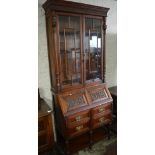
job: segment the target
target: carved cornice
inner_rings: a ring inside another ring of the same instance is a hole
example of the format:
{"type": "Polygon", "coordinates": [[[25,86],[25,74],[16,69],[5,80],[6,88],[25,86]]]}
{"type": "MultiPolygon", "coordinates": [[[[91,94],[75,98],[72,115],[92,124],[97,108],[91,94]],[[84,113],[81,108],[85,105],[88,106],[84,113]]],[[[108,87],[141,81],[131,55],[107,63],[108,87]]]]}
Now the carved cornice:
{"type": "Polygon", "coordinates": [[[45,11],[53,10],[55,11],[59,11],[72,12],[82,14],[88,14],[92,15],[105,16],[106,18],[107,14],[108,11],[110,9],[108,8],[96,6],[80,3],[73,2],[69,1],[57,0],[58,1],[54,0],[50,0],[46,1],[43,5],[43,9],[44,7],[45,11]]]}

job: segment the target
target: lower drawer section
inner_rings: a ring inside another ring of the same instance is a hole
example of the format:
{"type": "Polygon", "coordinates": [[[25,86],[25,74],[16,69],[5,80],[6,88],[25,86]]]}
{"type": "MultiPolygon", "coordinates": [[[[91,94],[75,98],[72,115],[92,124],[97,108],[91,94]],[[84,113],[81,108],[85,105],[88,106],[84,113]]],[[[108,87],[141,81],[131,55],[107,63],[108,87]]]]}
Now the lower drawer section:
{"type": "Polygon", "coordinates": [[[70,140],[69,143],[69,147],[70,149],[69,150],[71,154],[77,152],[77,151],[82,149],[88,146],[89,146],[90,138],[89,133],[84,133],[83,135],[76,137],[75,138],[70,140]]]}
{"type": "Polygon", "coordinates": [[[112,104],[110,103],[107,103],[103,104],[92,109],[93,116],[94,114],[98,114],[108,110],[111,110],[112,106],[112,104]]]}
{"type": "Polygon", "coordinates": [[[68,128],[68,136],[70,137],[74,137],[84,133],[88,131],[89,129],[89,122],[88,122],[84,124],[81,124],[77,126],[70,128],[68,128]]]}
{"type": "Polygon", "coordinates": [[[40,149],[40,147],[48,145],[48,141],[47,134],[45,133],[38,136],[38,146],[40,149]]]}
{"type": "Polygon", "coordinates": [[[46,117],[42,117],[38,119],[38,132],[45,130],[46,130],[46,125],[47,127],[46,123],[47,125],[47,117],[45,116],[46,117]]]}
{"type": "Polygon", "coordinates": [[[110,112],[109,114],[98,117],[93,119],[92,122],[92,128],[96,128],[105,124],[109,124],[112,120],[112,116],[110,112]]]}
{"type": "MultiPolygon", "coordinates": [[[[72,154],[76,152],[89,146],[90,146],[90,132],[88,132],[90,131],[86,132],[81,135],[77,136],[73,138],[68,141],[68,146],[66,146],[65,139],[62,138],[61,135],[58,134],[58,144],[65,153],[67,152],[67,147],[68,149],[68,151],[72,154]]],[[[96,141],[102,140],[107,137],[107,135],[106,131],[102,128],[96,128],[98,129],[94,129],[92,133],[92,141],[94,142],[98,142],[96,141]]]]}

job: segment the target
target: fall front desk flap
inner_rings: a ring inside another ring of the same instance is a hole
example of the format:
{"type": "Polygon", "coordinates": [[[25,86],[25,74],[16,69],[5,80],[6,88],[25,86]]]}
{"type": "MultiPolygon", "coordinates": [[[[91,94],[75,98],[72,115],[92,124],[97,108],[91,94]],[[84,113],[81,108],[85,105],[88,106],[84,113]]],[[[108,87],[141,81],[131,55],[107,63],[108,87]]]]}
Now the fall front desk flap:
{"type": "Polygon", "coordinates": [[[79,111],[80,109],[84,110],[92,108],[97,106],[98,105],[103,104],[108,102],[112,102],[112,98],[110,94],[108,88],[107,90],[106,84],[103,83],[103,84],[92,86],[87,87],[79,89],[74,89],[76,90],[66,92],[64,93],[58,94],[58,103],[62,111],[63,115],[67,115],[67,113],[72,113],[76,112],[77,108],[79,111]]]}

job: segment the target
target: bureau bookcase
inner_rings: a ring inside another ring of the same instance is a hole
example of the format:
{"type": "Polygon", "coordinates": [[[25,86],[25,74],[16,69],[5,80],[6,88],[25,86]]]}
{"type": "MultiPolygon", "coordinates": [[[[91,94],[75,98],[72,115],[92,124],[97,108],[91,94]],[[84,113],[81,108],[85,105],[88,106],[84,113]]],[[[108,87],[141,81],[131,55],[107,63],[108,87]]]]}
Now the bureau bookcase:
{"type": "Polygon", "coordinates": [[[106,85],[105,80],[105,70],[106,66],[105,57],[105,52],[106,20],[108,8],[101,7],[61,0],[47,0],[43,5],[46,16],[46,24],[48,47],[49,64],[50,68],[51,86],[54,104],[55,118],[57,142],[62,148],[66,154],[71,154],[87,146],[91,147],[93,143],[106,137],[109,131],[108,127],[112,119],[112,98],[106,85]]]}

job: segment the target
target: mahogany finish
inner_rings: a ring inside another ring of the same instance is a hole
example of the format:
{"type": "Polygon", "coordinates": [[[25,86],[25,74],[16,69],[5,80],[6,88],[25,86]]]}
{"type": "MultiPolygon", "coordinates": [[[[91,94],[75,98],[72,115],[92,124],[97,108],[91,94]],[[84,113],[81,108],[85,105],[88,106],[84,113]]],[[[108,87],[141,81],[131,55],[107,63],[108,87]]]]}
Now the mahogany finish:
{"type": "Polygon", "coordinates": [[[51,114],[51,110],[44,100],[39,98],[40,106],[39,110],[38,111],[38,154],[41,154],[51,149],[54,144],[54,137],[52,123],[51,114]]]}
{"type": "Polygon", "coordinates": [[[106,25],[106,19],[109,8],[107,8],[78,3],[60,0],[47,0],[43,6],[45,10],[47,31],[48,49],[50,71],[51,83],[52,88],[55,114],[55,119],[57,139],[58,144],[60,144],[64,150],[66,154],[71,154],[87,146],[90,146],[95,142],[109,135],[108,127],[112,119],[112,98],[105,83],[105,47],[106,25]]]}

